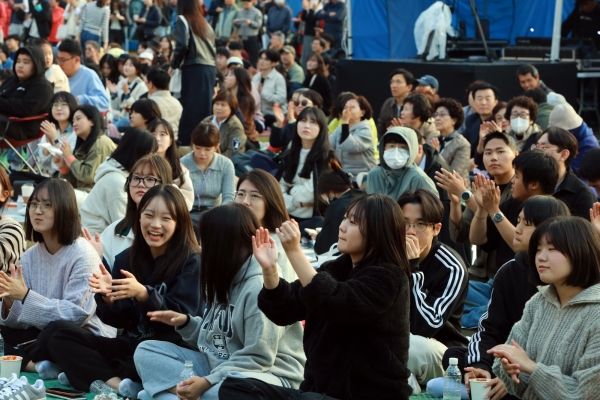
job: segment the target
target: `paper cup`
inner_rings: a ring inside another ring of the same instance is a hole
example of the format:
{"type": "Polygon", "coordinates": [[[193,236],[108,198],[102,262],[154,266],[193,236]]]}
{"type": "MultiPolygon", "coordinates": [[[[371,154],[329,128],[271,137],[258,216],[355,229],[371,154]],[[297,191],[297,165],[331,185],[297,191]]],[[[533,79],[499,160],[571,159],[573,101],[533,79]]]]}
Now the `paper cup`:
{"type": "Polygon", "coordinates": [[[470,379],[470,384],[471,400],[486,400],[485,397],[491,390],[491,387],[485,387],[486,384],[491,381],[491,379],[483,378],[478,378],[474,379],[470,379]]]}
{"type": "Polygon", "coordinates": [[[2,356],[0,359],[0,378],[10,378],[14,372],[19,378],[20,374],[20,370],[22,361],[22,357],[18,356],[2,356]]]}
{"type": "Polygon", "coordinates": [[[30,197],[34,189],[34,187],[33,186],[29,184],[26,184],[21,186],[21,191],[24,203],[28,203],[30,197]]]}

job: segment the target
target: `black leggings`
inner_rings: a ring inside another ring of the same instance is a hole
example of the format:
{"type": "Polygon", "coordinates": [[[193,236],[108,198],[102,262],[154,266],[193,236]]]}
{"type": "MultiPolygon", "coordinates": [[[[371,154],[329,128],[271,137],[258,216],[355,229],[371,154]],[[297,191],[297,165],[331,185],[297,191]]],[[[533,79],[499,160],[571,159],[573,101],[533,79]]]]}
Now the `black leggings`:
{"type": "Polygon", "coordinates": [[[219,390],[219,399],[250,400],[337,400],[324,394],[308,392],[303,392],[299,390],[274,386],[259,380],[255,379],[227,378],[222,384],[219,390]]]}
{"type": "Polygon", "coordinates": [[[134,350],[129,348],[125,341],[118,338],[108,338],[95,335],[71,322],[59,321],[52,324],[60,324],[60,329],[56,329],[49,341],[49,350],[53,361],[59,365],[73,387],[78,390],[89,391],[91,383],[97,380],[106,381],[114,377],[127,378],[137,382],[141,382],[134,365],[133,356],[134,350]]]}

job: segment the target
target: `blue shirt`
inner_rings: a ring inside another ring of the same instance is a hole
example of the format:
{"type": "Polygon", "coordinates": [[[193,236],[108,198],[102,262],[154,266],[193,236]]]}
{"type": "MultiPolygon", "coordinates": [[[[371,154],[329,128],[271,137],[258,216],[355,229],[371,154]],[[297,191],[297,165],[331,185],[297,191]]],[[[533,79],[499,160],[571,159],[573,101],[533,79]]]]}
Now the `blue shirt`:
{"type": "Polygon", "coordinates": [[[96,72],[91,69],[81,65],[76,74],[69,78],[70,93],[77,98],[80,105],[87,104],[95,106],[100,112],[104,112],[108,110],[109,106],[109,98],[101,81],[96,72]]]}

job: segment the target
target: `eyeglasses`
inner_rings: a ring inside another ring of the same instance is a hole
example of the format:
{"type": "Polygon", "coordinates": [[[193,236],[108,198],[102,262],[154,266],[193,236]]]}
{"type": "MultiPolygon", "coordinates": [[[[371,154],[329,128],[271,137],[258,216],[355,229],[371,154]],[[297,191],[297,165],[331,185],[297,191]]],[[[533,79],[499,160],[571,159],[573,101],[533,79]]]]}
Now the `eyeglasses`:
{"type": "Polygon", "coordinates": [[[510,116],[511,119],[515,119],[521,117],[519,118],[528,119],[530,115],[529,113],[511,113],[510,116]]]}
{"type": "Polygon", "coordinates": [[[448,113],[442,112],[434,112],[432,115],[433,118],[437,118],[439,116],[441,118],[442,118],[449,115],[448,113]]]}
{"type": "Polygon", "coordinates": [[[35,212],[39,208],[42,213],[44,213],[48,211],[52,206],[53,205],[49,202],[44,202],[30,201],[27,206],[28,211],[31,212],[35,212]]]}
{"type": "Polygon", "coordinates": [[[410,229],[411,226],[413,226],[416,231],[419,232],[424,232],[427,228],[427,227],[431,225],[431,224],[423,222],[421,222],[411,223],[405,220],[406,230],[410,229]]]}
{"type": "Polygon", "coordinates": [[[558,150],[558,147],[548,147],[541,144],[532,144],[531,149],[531,150],[538,149],[544,151],[556,149],[554,150],[558,150]]]}
{"type": "Polygon", "coordinates": [[[234,197],[236,202],[243,202],[249,195],[249,202],[253,204],[257,203],[263,196],[257,193],[247,193],[240,191],[236,191],[238,192],[234,192],[234,197]]]}
{"type": "Polygon", "coordinates": [[[312,105],[312,102],[306,99],[305,99],[301,101],[295,100],[294,101],[295,106],[303,106],[312,105]],[[308,103],[310,102],[310,104],[308,103]]]}
{"type": "Polygon", "coordinates": [[[62,64],[76,57],[74,56],[64,59],[58,58],[58,63],[61,64],[62,64]]]}
{"type": "Polygon", "coordinates": [[[67,103],[63,102],[55,102],[57,103],[53,103],[52,108],[59,109],[59,108],[62,109],[67,108],[69,105],[67,103]]]}
{"type": "Polygon", "coordinates": [[[146,177],[142,177],[135,175],[131,175],[133,176],[128,177],[128,185],[132,187],[139,187],[140,183],[143,183],[143,186],[148,188],[153,187],[162,182],[161,179],[156,178],[151,176],[146,177]]]}

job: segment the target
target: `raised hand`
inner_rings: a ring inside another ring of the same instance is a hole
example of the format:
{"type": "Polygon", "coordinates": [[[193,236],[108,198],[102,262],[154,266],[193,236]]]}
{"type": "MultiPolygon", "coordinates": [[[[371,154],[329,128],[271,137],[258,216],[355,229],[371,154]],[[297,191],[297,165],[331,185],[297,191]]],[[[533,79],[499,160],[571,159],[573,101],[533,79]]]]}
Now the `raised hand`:
{"type": "Polygon", "coordinates": [[[435,180],[437,181],[437,185],[448,192],[450,194],[460,198],[463,192],[467,191],[466,184],[466,180],[461,177],[456,171],[452,172],[446,170],[442,168],[441,171],[436,171],[435,176],[435,180]]]}
{"type": "Polygon", "coordinates": [[[482,202],[484,207],[488,214],[492,214],[499,211],[500,200],[501,196],[500,188],[493,183],[495,182],[487,180],[486,183],[485,189],[482,194],[482,202]]]}
{"type": "Polygon", "coordinates": [[[391,121],[390,125],[387,128],[388,130],[392,128],[392,127],[399,126],[403,126],[403,123],[401,118],[393,118],[391,121]]]}
{"type": "Polygon", "coordinates": [[[477,174],[473,183],[472,186],[474,190],[473,192],[473,196],[477,203],[478,207],[485,209],[483,202],[483,193],[485,189],[486,185],[486,180],[485,176],[481,174],[477,174]]]}
{"type": "Polygon", "coordinates": [[[435,137],[431,139],[429,144],[437,150],[439,151],[440,146],[440,142],[438,138],[436,137],[435,137]]]}
{"type": "Polygon", "coordinates": [[[590,220],[595,229],[600,233],[600,203],[596,202],[590,210],[590,220]]]}
{"type": "Polygon", "coordinates": [[[252,237],[253,250],[254,256],[261,266],[265,277],[274,274],[277,270],[278,251],[275,240],[269,236],[268,230],[261,227],[261,228],[256,231],[256,235],[252,237]]]}
{"type": "Polygon", "coordinates": [[[407,258],[410,260],[419,258],[421,253],[420,248],[419,241],[417,237],[412,235],[406,235],[406,248],[407,258]]]}
{"type": "Polygon", "coordinates": [[[130,298],[136,298],[137,301],[141,302],[146,301],[149,295],[146,287],[137,281],[136,277],[131,272],[124,270],[119,271],[127,278],[123,279],[114,279],[112,282],[112,292],[108,296],[112,297],[115,300],[130,298]]]}
{"type": "Polygon", "coordinates": [[[284,222],[282,226],[276,229],[276,232],[282,244],[282,246],[286,252],[301,251],[300,241],[301,235],[298,223],[293,219],[292,220],[284,222]]]}
{"type": "Polygon", "coordinates": [[[3,271],[0,271],[0,298],[13,300],[23,301],[28,291],[27,287],[24,281],[21,264],[16,268],[14,264],[10,264],[9,270],[10,272],[10,276],[3,271]]]}
{"type": "Polygon", "coordinates": [[[103,254],[103,246],[100,237],[100,236],[97,232],[93,237],[87,228],[83,228],[82,232],[82,236],[88,241],[96,251],[100,258],[102,258],[103,254]]]}
{"type": "Polygon", "coordinates": [[[187,320],[187,315],[175,312],[175,311],[168,310],[166,311],[152,311],[147,313],[147,316],[150,317],[150,320],[156,322],[160,322],[170,326],[178,327],[183,325],[187,320]]]}
{"type": "Polygon", "coordinates": [[[283,127],[284,119],[285,119],[283,111],[278,103],[273,104],[273,114],[276,120],[276,122],[279,127],[283,127]]]}
{"type": "Polygon", "coordinates": [[[92,292],[100,294],[105,296],[112,292],[112,277],[110,273],[106,269],[103,264],[99,264],[100,273],[96,272],[92,273],[92,277],[88,278],[89,286],[93,289],[92,292]]]}

